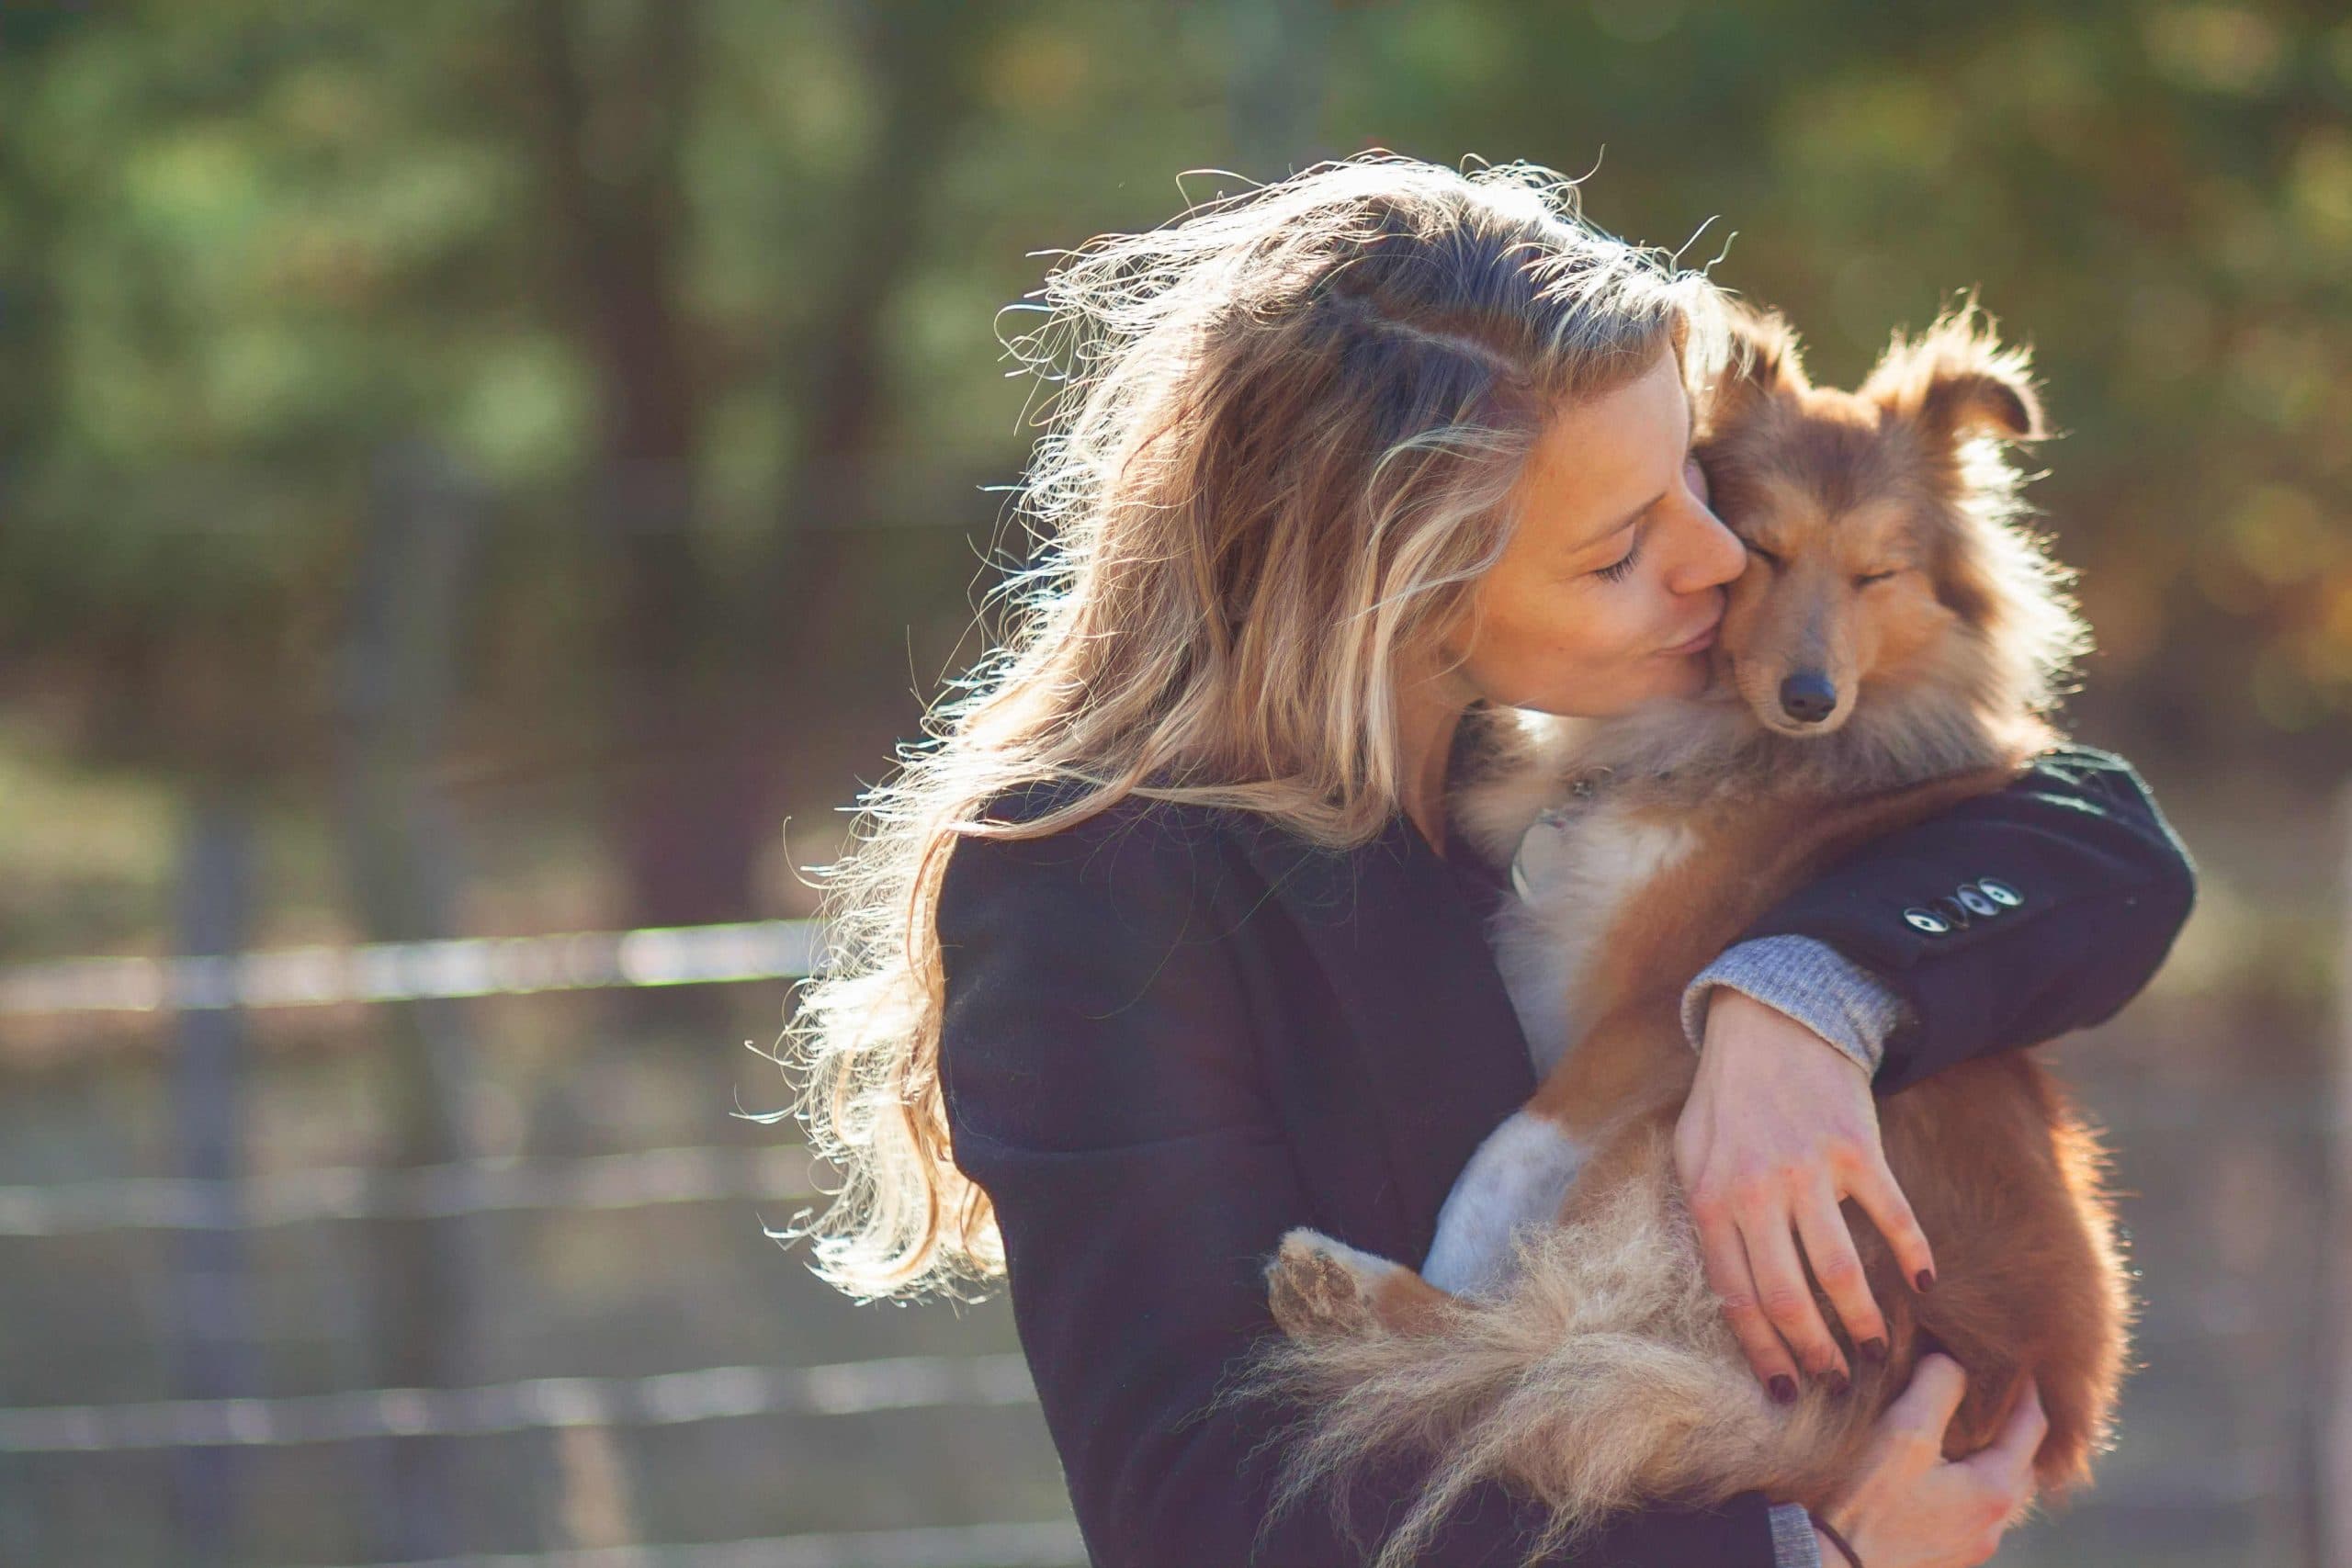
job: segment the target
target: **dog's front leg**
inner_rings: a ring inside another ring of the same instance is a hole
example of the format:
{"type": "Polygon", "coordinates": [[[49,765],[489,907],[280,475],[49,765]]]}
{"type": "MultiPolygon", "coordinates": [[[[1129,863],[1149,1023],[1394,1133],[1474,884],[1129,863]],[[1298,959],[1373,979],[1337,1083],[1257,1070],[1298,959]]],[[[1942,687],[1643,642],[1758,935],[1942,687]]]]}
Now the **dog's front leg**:
{"type": "Polygon", "coordinates": [[[1432,1247],[1420,1274],[1430,1283],[1452,1293],[1474,1296],[1494,1294],[1507,1280],[1516,1235],[1527,1227],[1555,1224],[1565,1197],[1589,1151],[1557,1120],[1530,1106],[1516,1112],[1488,1135],[1458,1178],[1442,1209],[1432,1247]]]}

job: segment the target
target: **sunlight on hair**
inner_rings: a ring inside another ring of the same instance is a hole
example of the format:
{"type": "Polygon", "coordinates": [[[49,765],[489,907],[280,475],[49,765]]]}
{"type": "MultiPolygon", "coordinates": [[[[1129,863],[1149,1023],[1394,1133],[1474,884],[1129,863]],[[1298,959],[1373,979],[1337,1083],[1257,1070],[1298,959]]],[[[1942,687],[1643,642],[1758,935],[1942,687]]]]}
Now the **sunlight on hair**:
{"type": "Polygon", "coordinates": [[[1545,421],[1563,406],[1614,389],[1672,351],[1695,393],[1713,379],[1727,349],[1715,291],[1703,276],[1582,220],[1575,181],[1527,163],[1453,170],[1375,150],[1189,208],[1169,225],[1064,250],[1041,288],[1007,310],[1045,318],[1005,345],[1045,396],[1023,418],[1040,429],[1017,499],[1035,554],[988,597],[1009,625],[1002,640],[938,704],[892,777],[864,795],[849,850],[823,874],[833,953],[786,1028],[777,1059],[801,1078],[794,1113],[842,1177],[827,1212],[778,1235],[812,1240],[817,1271],[858,1298],[985,1287],[1003,1268],[989,1201],[954,1166],[939,1077],[941,971],[934,904],[957,837],[1041,837],[1132,796],[1249,812],[1330,848],[1366,842],[1397,809],[1400,767],[1394,694],[1402,673],[1465,612],[1471,586],[1508,542],[1502,502],[1545,421]],[[1053,810],[1017,826],[986,820],[991,800],[1035,782],[1058,787],[1053,810]]]}

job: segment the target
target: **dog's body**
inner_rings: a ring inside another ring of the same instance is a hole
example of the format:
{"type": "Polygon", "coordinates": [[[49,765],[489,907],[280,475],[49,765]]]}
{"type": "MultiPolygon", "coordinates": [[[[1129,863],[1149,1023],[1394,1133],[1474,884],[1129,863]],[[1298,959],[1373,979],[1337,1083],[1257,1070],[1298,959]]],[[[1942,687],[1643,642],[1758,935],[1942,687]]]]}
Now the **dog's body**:
{"type": "MultiPolygon", "coordinates": [[[[2038,716],[2080,635],[2054,573],[2015,524],[2014,476],[1985,437],[2026,440],[2041,431],[2021,355],[2002,352],[1963,315],[1894,348],[1858,394],[1812,389],[1777,318],[1743,318],[1744,361],[1710,410],[1702,454],[1722,512],[1757,557],[1732,593],[1709,695],[1578,727],[1527,720],[1510,760],[1459,796],[1464,829],[1501,861],[1519,854],[1527,897],[1497,931],[1498,960],[1544,1074],[1537,1095],[1487,1142],[1455,1185],[1423,1269],[1369,1258],[1311,1232],[1294,1232],[1268,1270],[1273,1310],[1288,1335],[1261,1367],[1261,1384],[1308,1396],[1315,1408],[1294,1455],[1295,1492],[1376,1451],[1415,1449],[1435,1457],[1432,1483],[1383,1559],[1399,1562],[1462,1490],[1498,1477],[1544,1498],[1564,1537],[1628,1505],[1713,1501],[1749,1489],[1818,1506],[1834,1496],[1925,1346],[1947,1348],[1969,1371],[1969,1391],[1946,1440],[1953,1456],[1988,1442],[2031,1371],[2051,1422],[2036,1467],[2047,1489],[2079,1483],[2105,1438],[2121,1371],[2130,1303],[2095,1144],[2045,1070],[2020,1052],[1964,1063],[1884,1100],[1880,1112],[1887,1160],[1937,1253],[1938,1288],[1915,1294],[1867,1216],[1847,1211],[1892,1347],[1881,1367],[1851,1356],[1853,1393],[1775,1406],[1758,1385],[1709,1288],[1673,1168],[1672,1131],[1695,1074],[1678,1007],[1689,980],[1779,899],[1857,845],[2005,784],[2054,736],[2038,716]]],[[[2005,907],[1973,887],[1969,905],[1997,919],[2005,907]]]]}

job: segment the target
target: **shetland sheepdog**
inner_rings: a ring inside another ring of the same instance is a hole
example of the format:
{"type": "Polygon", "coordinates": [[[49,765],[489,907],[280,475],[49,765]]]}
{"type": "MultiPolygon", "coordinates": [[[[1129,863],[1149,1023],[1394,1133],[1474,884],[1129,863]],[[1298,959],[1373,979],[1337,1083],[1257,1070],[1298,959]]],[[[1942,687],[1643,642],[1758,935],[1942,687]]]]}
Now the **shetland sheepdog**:
{"type": "Polygon", "coordinates": [[[1400,1564],[1469,1487],[1498,1479],[1548,1504],[1557,1545],[1618,1509],[1646,1504],[1707,1505],[1748,1489],[1820,1508],[1852,1473],[1875,1422],[1927,1348],[1947,1349],[1969,1373],[1944,1449],[1955,1459],[1991,1441],[2031,1373],[2049,1417],[2036,1479],[2055,1495],[2083,1483],[2108,1438],[2132,1308],[2097,1141],[2042,1066],[2018,1051],[1964,1062],[1886,1099],[1879,1108],[1887,1159],[1937,1255],[1936,1288],[1916,1293],[1867,1215],[1845,1210],[1891,1339],[1883,1364],[1859,1358],[1816,1291],[1853,1371],[1848,1398],[1812,1387],[1783,1407],[1758,1387],[1708,1283],[1672,1159],[1672,1132],[1696,1071],[1677,1006],[1689,980],[1774,902],[1863,842],[2007,784],[2059,737],[2043,717],[2086,637],[2059,570],[2026,526],[2011,446],[2044,434],[2026,352],[2000,344],[1972,299],[1913,340],[1898,334],[1858,391],[1814,387],[1779,315],[1740,309],[1734,363],[1702,411],[1700,457],[1718,512],[1750,547],[1749,566],[1731,587],[1708,692],[1608,720],[1565,722],[1517,715],[1498,763],[1456,791],[1456,819],[1500,862],[1541,849],[1545,866],[1496,931],[1497,954],[1543,1076],[1537,1095],[1491,1136],[1456,1182],[1421,1270],[1296,1230],[1267,1266],[1271,1307],[1284,1334],[1264,1342],[1253,1387],[1296,1397],[1307,1411],[1288,1456],[1283,1506],[1374,1457],[1421,1456],[1430,1479],[1378,1561],[1400,1564]]]}

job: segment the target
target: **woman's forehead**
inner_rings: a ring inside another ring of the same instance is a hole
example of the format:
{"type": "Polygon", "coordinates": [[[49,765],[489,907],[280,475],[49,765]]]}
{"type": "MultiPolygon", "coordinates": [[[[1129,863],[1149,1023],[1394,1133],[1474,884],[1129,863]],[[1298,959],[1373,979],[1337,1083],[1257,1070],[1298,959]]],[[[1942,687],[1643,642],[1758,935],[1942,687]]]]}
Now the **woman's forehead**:
{"type": "Polygon", "coordinates": [[[1640,377],[1600,395],[1563,405],[1548,421],[1530,453],[1516,490],[1523,523],[1537,519],[1598,542],[1654,498],[1678,469],[1689,434],[1689,395],[1673,355],[1662,352],[1657,364],[1640,377]]]}

